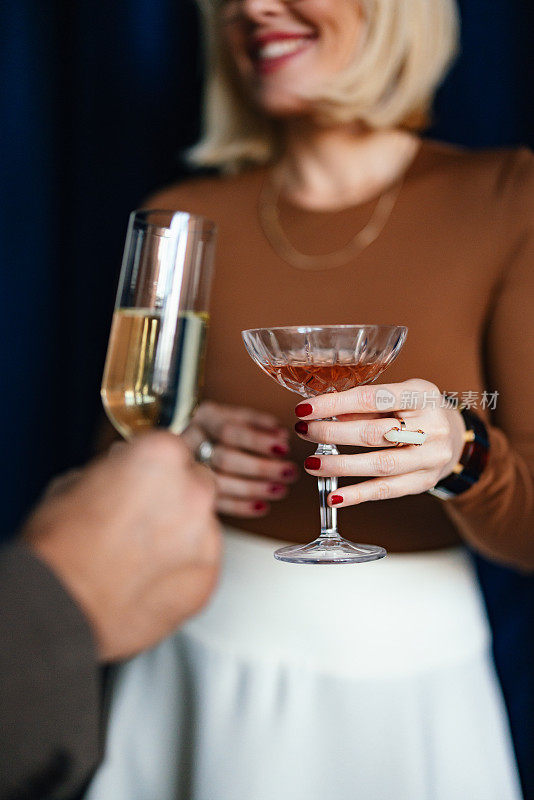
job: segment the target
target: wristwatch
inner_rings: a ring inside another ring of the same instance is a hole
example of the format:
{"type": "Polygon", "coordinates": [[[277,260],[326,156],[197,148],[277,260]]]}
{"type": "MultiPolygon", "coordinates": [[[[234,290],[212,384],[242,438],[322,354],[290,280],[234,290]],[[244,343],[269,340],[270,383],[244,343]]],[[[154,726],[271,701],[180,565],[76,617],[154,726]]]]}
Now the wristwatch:
{"type": "Polygon", "coordinates": [[[466,428],[464,435],[465,444],[459,461],[451,473],[440,480],[428,493],[440,499],[446,500],[461,495],[475,484],[480,477],[487,463],[489,456],[489,441],[486,426],[477,415],[464,406],[458,406],[464,420],[466,428]]]}

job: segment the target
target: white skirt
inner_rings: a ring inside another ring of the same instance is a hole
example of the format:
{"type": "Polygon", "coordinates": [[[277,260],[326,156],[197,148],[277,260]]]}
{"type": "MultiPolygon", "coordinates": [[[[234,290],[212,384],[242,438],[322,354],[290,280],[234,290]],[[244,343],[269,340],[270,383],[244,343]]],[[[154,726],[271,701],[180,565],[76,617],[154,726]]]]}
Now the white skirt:
{"type": "Polygon", "coordinates": [[[92,800],[517,800],[521,797],[505,711],[490,655],[490,636],[483,604],[468,555],[460,548],[430,553],[391,555],[380,561],[360,565],[316,566],[284,564],[271,555],[280,542],[227,530],[225,562],[219,587],[208,607],[171,638],[121,667],[114,689],[106,758],[85,797],[92,800]]]}

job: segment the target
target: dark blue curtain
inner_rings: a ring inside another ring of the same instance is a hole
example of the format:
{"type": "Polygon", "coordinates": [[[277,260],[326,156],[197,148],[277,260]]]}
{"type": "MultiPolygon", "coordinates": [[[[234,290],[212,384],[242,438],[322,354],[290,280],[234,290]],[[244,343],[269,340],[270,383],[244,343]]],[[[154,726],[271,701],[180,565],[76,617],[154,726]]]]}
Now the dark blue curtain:
{"type": "MultiPolygon", "coordinates": [[[[99,386],[128,212],[151,190],[183,174],[178,153],[197,136],[201,70],[198,43],[198,24],[192,0],[116,0],[112,4],[89,0],[5,0],[0,6],[0,194],[0,258],[2,282],[0,418],[3,424],[3,457],[0,465],[1,537],[10,537],[51,475],[87,459],[100,413],[99,386]]],[[[433,136],[472,146],[534,144],[534,55],[531,44],[534,28],[534,6],[524,0],[462,0],[463,51],[437,101],[433,136]]],[[[534,798],[534,580],[476,559],[494,631],[496,661],[503,684],[527,798],[534,798]]]]}
{"type": "Polygon", "coordinates": [[[16,0],[0,4],[0,72],[3,91],[0,95],[1,177],[0,256],[2,268],[2,367],[3,388],[0,402],[4,439],[0,476],[2,503],[1,536],[10,535],[51,474],[87,459],[100,409],[98,389],[128,212],[152,189],[179,175],[178,150],[197,135],[200,70],[195,7],[185,0],[125,0],[116,2],[16,0]]]}

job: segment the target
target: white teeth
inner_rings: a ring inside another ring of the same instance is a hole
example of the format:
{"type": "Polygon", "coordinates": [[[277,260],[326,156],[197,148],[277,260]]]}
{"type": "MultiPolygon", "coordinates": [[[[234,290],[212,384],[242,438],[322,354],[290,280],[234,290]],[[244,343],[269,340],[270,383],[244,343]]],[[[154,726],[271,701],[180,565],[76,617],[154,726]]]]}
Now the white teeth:
{"type": "Polygon", "coordinates": [[[304,37],[297,39],[293,39],[280,41],[276,41],[268,43],[263,46],[258,48],[257,53],[258,58],[262,59],[277,58],[295,51],[301,48],[304,42],[307,41],[304,37]]]}

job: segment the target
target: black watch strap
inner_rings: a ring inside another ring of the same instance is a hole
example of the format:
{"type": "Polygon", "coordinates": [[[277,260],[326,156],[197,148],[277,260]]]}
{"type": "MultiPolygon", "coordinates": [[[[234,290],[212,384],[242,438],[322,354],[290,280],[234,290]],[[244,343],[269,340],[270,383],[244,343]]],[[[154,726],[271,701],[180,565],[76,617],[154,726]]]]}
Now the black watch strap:
{"type": "Polygon", "coordinates": [[[479,479],[487,463],[489,456],[489,440],[486,426],[475,413],[463,407],[459,409],[464,419],[466,430],[464,435],[465,443],[460,460],[452,472],[439,481],[432,489],[428,490],[430,494],[441,499],[447,499],[461,495],[473,486],[479,479]]]}

